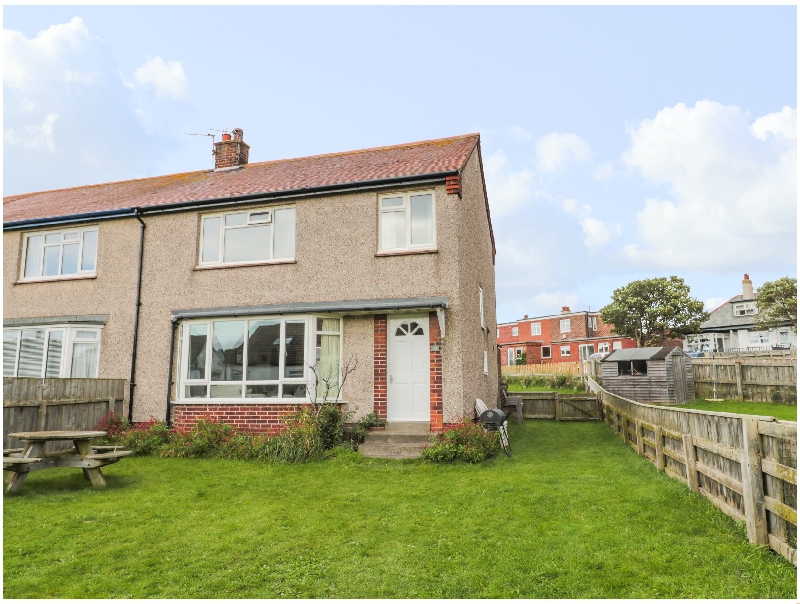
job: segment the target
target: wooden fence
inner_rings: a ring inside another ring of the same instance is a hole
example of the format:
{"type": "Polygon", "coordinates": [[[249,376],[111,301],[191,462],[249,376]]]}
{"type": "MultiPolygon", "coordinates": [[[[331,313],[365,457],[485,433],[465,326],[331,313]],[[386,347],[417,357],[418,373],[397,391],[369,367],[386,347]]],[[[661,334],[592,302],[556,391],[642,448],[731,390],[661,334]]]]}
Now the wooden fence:
{"type": "Polygon", "coordinates": [[[561,363],[548,363],[524,365],[520,365],[502,366],[502,376],[513,375],[553,375],[557,374],[580,375],[580,364],[577,362],[563,362],[561,363]]]}
{"type": "Polygon", "coordinates": [[[742,400],[781,403],[793,405],[797,405],[797,396],[796,359],[774,357],[748,358],[725,357],[715,358],[700,357],[692,359],[696,396],[704,398],[721,398],[732,400],[742,400]],[[716,381],[716,397],[714,395],[714,385],[716,381]]]}
{"type": "Polygon", "coordinates": [[[670,476],[687,483],[691,490],[701,493],[728,516],[746,523],[749,542],[771,547],[796,565],[797,495],[797,423],[768,417],[681,409],[639,403],[612,394],[603,389],[593,379],[587,378],[588,386],[601,398],[606,423],[632,448],[670,476]]]}
{"type": "Polygon", "coordinates": [[[595,395],[571,394],[561,394],[557,392],[524,392],[512,394],[522,397],[523,403],[523,413],[525,418],[532,419],[554,419],[558,421],[598,421],[600,417],[600,408],[595,395]]]}
{"type": "MultiPolygon", "coordinates": [[[[21,441],[9,438],[8,433],[50,430],[90,430],[96,427],[101,418],[111,410],[122,415],[125,386],[125,380],[78,378],[71,379],[3,378],[3,448],[22,447],[21,441]]],[[[51,441],[46,446],[46,452],[61,450],[72,444],[65,441],[51,441]]]]}

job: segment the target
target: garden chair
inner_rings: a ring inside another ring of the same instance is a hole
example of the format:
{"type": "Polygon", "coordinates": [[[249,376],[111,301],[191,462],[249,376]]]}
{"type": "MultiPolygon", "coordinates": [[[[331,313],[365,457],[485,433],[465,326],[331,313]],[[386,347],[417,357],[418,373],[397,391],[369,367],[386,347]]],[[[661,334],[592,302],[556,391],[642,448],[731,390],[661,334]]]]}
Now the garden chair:
{"type": "Polygon", "coordinates": [[[516,415],[517,422],[520,426],[523,422],[523,406],[522,397],[518,395],[509,396],[505,388],[501,390],[502,401],[500,406],[502,410],[507,412],[512,409],[516,415]]]}

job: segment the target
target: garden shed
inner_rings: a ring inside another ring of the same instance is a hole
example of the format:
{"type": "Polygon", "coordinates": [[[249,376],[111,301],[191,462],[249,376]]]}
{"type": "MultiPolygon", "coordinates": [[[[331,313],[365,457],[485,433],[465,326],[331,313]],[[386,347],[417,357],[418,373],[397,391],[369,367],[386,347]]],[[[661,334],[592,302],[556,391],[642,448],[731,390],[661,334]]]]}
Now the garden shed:
{"type": "Polygon", "coordinates": [[[681,404],[694,399],[695,394],[691,359],[679,347],[646,347],[616,350],[604,358],[601,363],[601,375],[603,386],[607,391],[638,402],[655,402],[673,404],[681,404]]]}

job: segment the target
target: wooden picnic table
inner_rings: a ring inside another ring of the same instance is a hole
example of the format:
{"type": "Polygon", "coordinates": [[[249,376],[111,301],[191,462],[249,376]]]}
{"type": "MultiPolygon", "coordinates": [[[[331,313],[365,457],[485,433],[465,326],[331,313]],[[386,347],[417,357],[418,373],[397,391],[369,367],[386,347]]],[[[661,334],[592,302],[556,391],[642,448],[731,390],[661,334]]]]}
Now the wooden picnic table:
{"type": "Polygon", "coordinates": [[[22,432],[9,434],[9,437],[18,439],[26,443],[25,448],[4,450],[3,459],[3,468],[11,471],[8,480],[7,494],[12,494],[19,491],[29,472],[54,467],[71,467],[82,468],[85,477],[96,487],[104,487],[106,483],[100,468],[118,461],[133,452],[118,450],[118,447],[92,446],[91,441],[106,435],[106,431],[44,431],[40,432],[22,432]],[[47,441],[71,440],[74,444],[74,450],[68,450],[56,453],[44,454],[44,448],[47,441]]]}

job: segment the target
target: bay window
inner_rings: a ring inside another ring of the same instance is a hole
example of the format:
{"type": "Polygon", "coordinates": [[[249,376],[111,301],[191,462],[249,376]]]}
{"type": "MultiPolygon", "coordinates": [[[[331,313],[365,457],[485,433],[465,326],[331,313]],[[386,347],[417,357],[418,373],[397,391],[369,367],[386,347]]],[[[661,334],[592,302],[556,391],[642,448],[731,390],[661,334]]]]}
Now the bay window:
{"type": "Polygon", "coordinates": [[[339,366],[341,355],[341,318],[303,317],[259,317],[185,322],[181,327],[180,346],[181,370],[181,384],[179,395],[180,400],[283,399],[307,399],[309,378],[313,377],[307,363],[316,362],[317,378],[324,383],[317,385],[317,393],[321,398],[324,387],[328,389],[328,398],[335,398],[339,387],[339,366]]]}
{"type": "Polygon", "coordinates": [[[32,233],[24,235],[23,244],[22,280],[42,280],[95,275],[96,265],[98,231],[97,227],[86,228],[32,233]]]}
{"type": "Polygon", "coordinates": [[[436,244],[435,233],[435,202],[433,192],[412,192],[379,196],[379,251],[388,251],[410,249],[434,249],[436,244]]]}
{"type": "Polygon", "coordinates": [[[59,325],[44,327],[25,327],[3,330],[3,377],[58,378],[96,378],[98,374],[100,343],[100,326],[80,326],[59,325]]]}
{"type": "Polygon", "coordinates": [[[279,208],[211,214],[202,217],[201,225],[200,266],[210,266],[232,264],[252,264],[294,259],[295,249],[295,207],[281,207],[279,208]]]}

